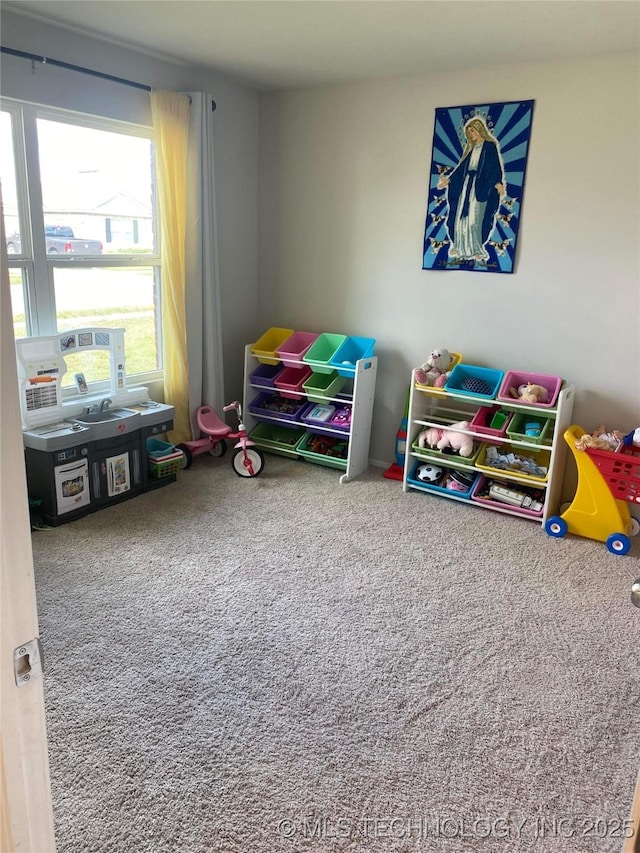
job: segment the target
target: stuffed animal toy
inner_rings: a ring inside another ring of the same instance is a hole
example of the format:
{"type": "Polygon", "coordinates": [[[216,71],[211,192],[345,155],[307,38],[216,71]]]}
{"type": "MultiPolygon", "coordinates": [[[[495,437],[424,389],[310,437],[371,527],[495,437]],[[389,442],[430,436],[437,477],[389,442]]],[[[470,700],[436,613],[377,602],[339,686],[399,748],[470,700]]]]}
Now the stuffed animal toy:
{"type": "Polygon", "coordinates": [[[546,388],[540,385],[529,383],[520,385],[517,389],[513,387],[509,389],[511,396],[521,402],[536,404],[537,403],[545,403],[548,398],[548,392],[546,388]]]}
{"type": "Polygon", "coordinates": [[[431,351],[427,360],[415,373],[416,382],[421,385],[440,387],[444,386],[450,374],[452,366],[453,359],[449,351],[443,348],[439,348],[431,351]]]}
{"type": "Polygon", "coordinates": [[[419,447],[428,447],[442,451],[449,447],[463,457],[470,457],[473,453],[473,440],[472,436],[456,431],[458,429],[470,430],[470,425],[468,421],[453,423],[449,429],[443,429],[432,427],[426,429],[421,432],[418,437],[418,443],[419,447]]]}
{"type": "Polygon", "coordinates": [[[600,425],[595,429],[591,435],[584,433],[575,443],[577,450],[583,450],[587,448],[593,448],[612,451],[617,450],[624,438],[623,434],[618,430],[608,431],[606,425],[600,425]]]}

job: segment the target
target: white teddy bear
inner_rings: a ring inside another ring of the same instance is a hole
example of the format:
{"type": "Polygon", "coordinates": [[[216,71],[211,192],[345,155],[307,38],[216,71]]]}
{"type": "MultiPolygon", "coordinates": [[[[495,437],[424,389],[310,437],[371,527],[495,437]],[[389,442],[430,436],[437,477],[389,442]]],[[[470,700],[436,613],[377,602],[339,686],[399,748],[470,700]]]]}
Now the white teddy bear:
{"type": "Polygon", "coordinates": [[[450,374],[453,360],[449,350],[442,348],[432,350],[426,362],[419,368],[415,372],[416,382],[421,385],[440,387],[444,386],[450,374]]]}

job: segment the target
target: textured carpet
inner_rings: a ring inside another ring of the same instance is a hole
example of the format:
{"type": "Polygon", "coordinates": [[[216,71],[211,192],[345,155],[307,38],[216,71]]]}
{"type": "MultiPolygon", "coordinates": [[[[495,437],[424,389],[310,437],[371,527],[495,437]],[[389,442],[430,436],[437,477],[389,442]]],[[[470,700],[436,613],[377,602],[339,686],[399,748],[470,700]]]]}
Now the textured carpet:
{"type": "Polygon", "coordinates": [[[175,484],[33,537],[40,622],[46,657],[45,691],[58,850],[130,853],[279,853],[289,851],[384,853],[423,851],[619,851],[640,764],[640,614],[630,605],[630,583],[639,573],[637,540],[629,556],[614,557],[599,543],[577,538],[551,540],[537,524],[402,489],[373,468],[358,480],[340,486],[338,471],[269,455],[264,475],[252,481],[236,477],[228,460],[199,457],[175,484]]]}

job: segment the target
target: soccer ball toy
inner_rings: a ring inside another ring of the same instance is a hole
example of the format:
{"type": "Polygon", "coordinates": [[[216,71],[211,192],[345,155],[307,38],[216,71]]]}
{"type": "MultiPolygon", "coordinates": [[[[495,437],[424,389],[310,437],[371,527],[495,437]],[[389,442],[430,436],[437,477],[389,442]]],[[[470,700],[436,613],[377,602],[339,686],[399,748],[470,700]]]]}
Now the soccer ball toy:
{"type": "Polygon", "coordinates": [[[436,484],[443,478],[443,469],[439,466],[428,464],[422,464],[418,466],[417,473],[417,478],[421,481],[436,484]]]}

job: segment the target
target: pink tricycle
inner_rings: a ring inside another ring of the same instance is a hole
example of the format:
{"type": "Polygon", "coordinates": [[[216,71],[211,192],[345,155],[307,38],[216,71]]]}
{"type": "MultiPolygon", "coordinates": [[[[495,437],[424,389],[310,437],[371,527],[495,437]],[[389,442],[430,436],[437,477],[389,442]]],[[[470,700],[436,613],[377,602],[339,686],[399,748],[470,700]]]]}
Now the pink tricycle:
{"type": "Polygon", "coordinates": [[[205,452],[215,457],[222,457],[228,448],[225,439],[238,439],[231,461],[234,470],[240,477],[257,477],[262,471],[265,464],[264,455],[248,437],[243,421],[241,406],[238,400],[222,408],[224,412],[235,410],[238,418],[238,431],[234,432],[216,413],[211,407],[204,405],[197,410],[196,421],[202,434],[201,438],[179,444],[175,447],[183,452],[182,468],[187,470],[192,464],[194,457],[205,452]]]}

